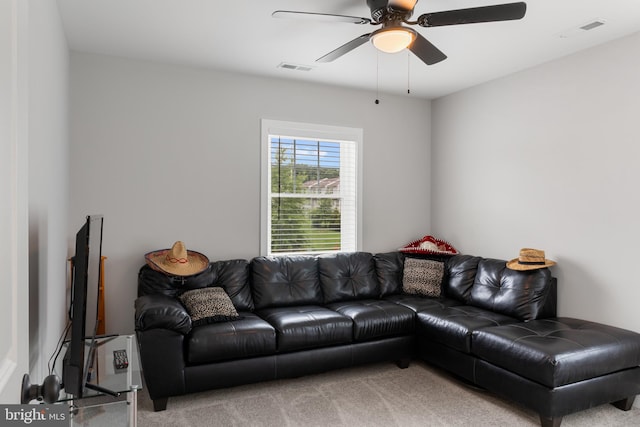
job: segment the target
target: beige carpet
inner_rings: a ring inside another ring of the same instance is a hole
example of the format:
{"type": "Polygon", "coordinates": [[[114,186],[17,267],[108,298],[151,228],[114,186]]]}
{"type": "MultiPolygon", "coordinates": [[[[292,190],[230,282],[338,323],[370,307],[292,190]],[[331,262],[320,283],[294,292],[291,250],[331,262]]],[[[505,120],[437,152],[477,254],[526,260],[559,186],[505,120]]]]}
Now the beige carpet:
{"type": "MultiPolygon", "coordinates": [[[[143,390],[138,396],[138,426],[143,427],[178,426],[306,426],[456,426],[472,427],[481,426],[540,426],[536,414],[485,392],[468,387],[442,372],[419,362],[413,362],[408,369],[400,369],[391,363],[370,365],[288,380],[273,381],[170,398],[166,411],[154,412],[147,394],[143,390]]],[[[579,426],[640,426],[640,409],[636,408],[626,412],[617,409],[609,404],[563,417],[562,427],[579,426]]]]}

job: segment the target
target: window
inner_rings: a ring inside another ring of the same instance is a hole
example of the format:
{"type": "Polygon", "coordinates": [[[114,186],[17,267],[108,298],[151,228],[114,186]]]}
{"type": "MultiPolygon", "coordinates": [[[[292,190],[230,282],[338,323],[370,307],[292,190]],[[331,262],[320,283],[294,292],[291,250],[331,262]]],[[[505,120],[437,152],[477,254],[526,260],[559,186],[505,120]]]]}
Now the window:
{"type": "Polygon", "coordinates": [[[360,246],[360,174],[362,133],[360,129],[267,120],[262,120],[262,201],[261,254],[266,255],[291,254],[307,254],[358,250],[360,246]]]}

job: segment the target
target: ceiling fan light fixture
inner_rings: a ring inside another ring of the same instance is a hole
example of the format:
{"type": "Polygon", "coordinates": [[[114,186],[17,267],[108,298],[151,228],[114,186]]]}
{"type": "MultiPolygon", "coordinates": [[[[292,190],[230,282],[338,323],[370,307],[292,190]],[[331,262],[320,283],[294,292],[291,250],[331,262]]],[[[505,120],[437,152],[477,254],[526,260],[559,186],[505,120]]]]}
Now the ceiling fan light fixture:
{"type": "Polygon", "coordinates": [[[388,27],[379,29],[372,33],[371,40],[374,46],[379,50],[386,53],[396,53],[401,51],[409,46],[415,38],[415,31],[409,28],[398,26],[400,27],[388,27]]]}

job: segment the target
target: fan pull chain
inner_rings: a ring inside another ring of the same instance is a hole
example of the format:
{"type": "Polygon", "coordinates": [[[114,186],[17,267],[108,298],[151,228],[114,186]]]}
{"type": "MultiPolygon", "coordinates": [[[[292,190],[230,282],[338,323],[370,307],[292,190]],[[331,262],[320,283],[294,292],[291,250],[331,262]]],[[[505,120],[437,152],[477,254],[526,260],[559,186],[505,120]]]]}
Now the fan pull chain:
{"type": "Polygon", "coordinates": [[[410,94],[410,55],[408,49],[407,52],[407,94],[410,94]]]}
{"type": "Polygon", "coordinates": [[[375,104],[379,104],[380,103],[379,98],[379,53],[376,48],[376,95],[375,104]]]}

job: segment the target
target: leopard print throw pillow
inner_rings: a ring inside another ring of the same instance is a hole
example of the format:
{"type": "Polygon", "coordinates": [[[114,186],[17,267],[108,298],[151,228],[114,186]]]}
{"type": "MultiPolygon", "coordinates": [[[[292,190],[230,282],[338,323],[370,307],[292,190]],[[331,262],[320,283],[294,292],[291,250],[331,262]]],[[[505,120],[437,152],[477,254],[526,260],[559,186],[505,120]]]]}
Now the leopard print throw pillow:
{"type": "Polygon", "coordinates": [[[425,259],[406,258],[404,263],[403,280],[403,291],[408,294],[412,294],[436,298],[441,296],[441,285],[444,273],[444,263],[437,261],[425,259]]]}
{"type": "Polygon", "coordinates": [[[193,326],[211,323],[239,319],[240,317],[231,300],[222,287],[208,287],[206,288],[196,289],[185,292],[179,297],[191,317],[193,326]]]}

